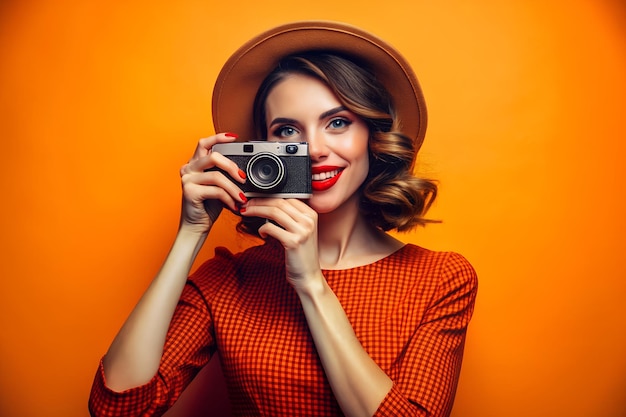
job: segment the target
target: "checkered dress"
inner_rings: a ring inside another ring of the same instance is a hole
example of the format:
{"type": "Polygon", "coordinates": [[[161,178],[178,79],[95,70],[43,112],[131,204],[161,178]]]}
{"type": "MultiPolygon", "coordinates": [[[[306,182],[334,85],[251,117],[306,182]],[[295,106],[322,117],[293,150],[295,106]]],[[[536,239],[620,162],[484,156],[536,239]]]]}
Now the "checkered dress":
{"type": "MultiPolygon", "coordinates": [[[[215,351],[219,351],[230,397],[232,412],[236,416],[342,416],[341,411],[328,384],[297,295],[285,279],[283,247],[271,238],[266,244],[235,254],[218,247],[215,257],[202,265],[189,279],[172,320],[158,374],[146,385],[118,393],[107,389],[101,363],[95,378],[89,402],[92,416],[150,416],[163,414],[176,400],[182,391],[215,351]]],[[[343,270],[324,270],[326,279],[340,301],[363,347],[395,383],[377,410],[376,416],[446,416],[450,413],[460,370],[466,331],[472,314],[477,288],[476,273],[466,259],[455,253],[430,251],[414,245],[407,245],[391,255],[369,265],[343,270]]]]}

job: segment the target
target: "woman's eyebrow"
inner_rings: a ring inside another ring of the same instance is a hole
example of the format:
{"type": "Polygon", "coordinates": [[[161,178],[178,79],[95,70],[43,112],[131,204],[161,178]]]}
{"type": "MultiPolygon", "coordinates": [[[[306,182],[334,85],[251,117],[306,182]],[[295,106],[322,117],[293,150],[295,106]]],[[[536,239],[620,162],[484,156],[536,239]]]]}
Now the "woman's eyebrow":
{"type": "Polygon", "coordinates": [[[272,126],[276,124],[296,124],[297,122],[297,120],[288,118],[279,117],[272,120],[269,126],[272,126]]]}
{"type": "Polygon", "coordinates": [[[348,109],[344,106],[338,106],[338,107],[331,109],[323,113],[319,116],[319,119],[322,120],[327,118],[337,113],[347,110],[348,109]]]}
{"type": "MultiPolygon", "coordinates": [[[[348,109],[344,106],[338,106],[323,113],[319,116],[319,120],[322,120],[348,109]]],[[[276,124],[296,124],[299,122],[295,119],[287,118],[283,117],[279,117],[274,119],[270,122],[269,126],[272,126],[276,124]]]]}

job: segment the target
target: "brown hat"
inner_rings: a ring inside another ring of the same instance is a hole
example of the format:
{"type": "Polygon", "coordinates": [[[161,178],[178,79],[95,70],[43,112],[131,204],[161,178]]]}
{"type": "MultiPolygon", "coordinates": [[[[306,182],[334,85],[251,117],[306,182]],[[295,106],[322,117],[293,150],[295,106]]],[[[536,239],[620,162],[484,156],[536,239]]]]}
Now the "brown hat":
{"type": "Polygon", "coordinates": [[[416,76],[408,63],[395,48],[372,34],[347,24],[327,21],[303,21],[282,25],[262,33],[244,44],[228,59],[217,78],[213,93],[213,121],[216,132],[236,132],[243,140],[255,140],[252,111],[253,103],[258,89],[264,79],[277,65],[282,58],[288,55],[301,52],[318,50],[333,51],[353,57],[368,64],[378,79],[391,94],[402,126],[402,132],[415,140],[417,150],[421,145],[425,135],[427,116],[424,98],[416,76]]]}

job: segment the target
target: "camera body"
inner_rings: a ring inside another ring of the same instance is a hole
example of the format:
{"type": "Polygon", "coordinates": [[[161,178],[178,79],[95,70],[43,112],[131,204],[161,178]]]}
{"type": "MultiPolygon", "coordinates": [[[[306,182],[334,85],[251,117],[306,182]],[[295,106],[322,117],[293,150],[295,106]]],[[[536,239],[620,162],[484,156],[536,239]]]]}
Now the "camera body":
{"type": "Polygon", "coordinates": [[[244,184],[237,183],[247,197],[273,197],[306,199],[312,196],[311,179],[311,164],[307,143],[257,141],[214,144],[212,149],[235,162],[248,178],[244,184]]]}

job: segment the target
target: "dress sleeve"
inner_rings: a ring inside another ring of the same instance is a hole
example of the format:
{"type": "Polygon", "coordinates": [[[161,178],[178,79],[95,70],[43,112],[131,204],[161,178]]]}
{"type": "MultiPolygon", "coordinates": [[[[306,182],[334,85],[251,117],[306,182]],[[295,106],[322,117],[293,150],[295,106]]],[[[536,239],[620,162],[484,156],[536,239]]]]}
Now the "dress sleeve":
{"type": "MultiPolygon", "coordinates": [[[[173,405],[184,389],[209,360],[215,351],[213,325],[205,295],[193,280],[189,280],[186,284],[170,324],[158,372],[147,384],[121,392],[116,392],[107,387],[101,361],[93,383],[89,400],[89,410],[92,416],[161,416],[173,405]]],[[[211,269],[206,263],[202,268],[211,269]]]]}
{"type": "Polygon", "coordinates": [[[449,253],[441,267],[440,279],[425,315],[405,347],[405,351],[391,370],[389,377],[395,382],[374,416],[388,416],[392,415],[411,416],[446,417],[451,412],[461,367],[466,331],[473,312],[478,283],[475,271],[466,259],[456,253],[449,253]]]}

